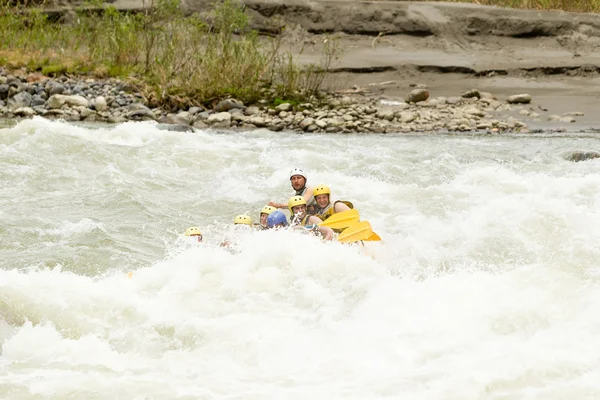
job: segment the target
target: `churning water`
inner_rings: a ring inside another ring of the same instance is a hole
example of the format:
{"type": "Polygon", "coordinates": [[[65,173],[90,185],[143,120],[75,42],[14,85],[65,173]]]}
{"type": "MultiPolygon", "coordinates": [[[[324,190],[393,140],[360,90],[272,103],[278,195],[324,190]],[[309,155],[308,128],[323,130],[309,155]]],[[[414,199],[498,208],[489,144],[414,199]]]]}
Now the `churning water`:
{"type": "Polygon", "coordinates": [[[287,399],[295,400],[456,399],[599,399],[600,395],[600,159],[576,163],[564,160],[566,152],[598,148],[596,137],[559,136],[348,135],[208,132],[182,133],[159,130],[152,122],[86,127],[34,118],[0,130],[0,399],[287,399]],[[351,201],[384,241],[368,243],[368,255],[353,247],[292,232],[237,232],[231,229],[234,215],[248,213],[257,220],[259,209],[270,200],[284,202],[292,194],[287,173],[293,166],[308,170],[308,184],[329,183],[335,197],[351,201]],[[186,227],[199,225],[206,243],[198,245],[181,236],[186,227]],[[229,250],[218,245],[226,238],[234,244],[229,250]]]}

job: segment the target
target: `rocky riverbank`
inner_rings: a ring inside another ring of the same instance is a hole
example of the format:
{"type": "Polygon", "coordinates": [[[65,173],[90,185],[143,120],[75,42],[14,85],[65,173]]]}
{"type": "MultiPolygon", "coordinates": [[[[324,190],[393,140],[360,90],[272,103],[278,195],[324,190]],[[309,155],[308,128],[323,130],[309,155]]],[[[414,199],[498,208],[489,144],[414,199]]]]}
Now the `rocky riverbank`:
{"type": "MultiPolygon", "coordinates": [[[[358,87],[338,93],[331,93],[322,105],[289,103],[245,105],[234,99],[223,100],[212,109],[193,107],[172,113],[156,108],[148,108],[143,96],[130,84],[115,79],[101,80],[89,78],[71,78],[67,77],[49,78],[38,73],[18,74],[0,73],[0,118],[27,118],[35,116],[73,121],[116,123],[149,120],[171,125],[173,129],[181,130],[206,129],[251,129],[263,127],[275,131],[288,131],[341,133],[364,132],[382,133],[399,132],[479,131],[484,132],[528,132],[528,121],[539,121],[539,115],[528,106],[532,99],[528,94],[516,94],[503,99],[475,89],[460,93],[453,97],[431,97],[425,85],[408,89],[404,99],[384,100],[358,87]],[[509,116],[516,109],[520,118],[509,116]]],[[[576,122],[573,115],[551,115],[548,120],[564,122],[576,122]]]]}

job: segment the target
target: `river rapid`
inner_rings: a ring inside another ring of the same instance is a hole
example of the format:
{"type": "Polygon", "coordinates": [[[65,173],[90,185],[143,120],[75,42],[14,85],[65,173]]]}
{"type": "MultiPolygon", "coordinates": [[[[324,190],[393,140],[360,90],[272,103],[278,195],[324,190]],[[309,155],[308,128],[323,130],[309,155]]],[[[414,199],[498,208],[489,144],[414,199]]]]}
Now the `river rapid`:
{"type": "Polygon", "coordinates": [[[596,399],[600,397],[600,159],[576,163],[565,160],[565,152],[598,148],[597,137],[576,135],[392,135],[290,134],[260,130],[244,133],[205,131],[186,133],[159,130],[154,123],[85,126],[34,118],[0,130],[0,399],[287,399],[360,400],[391,399],[596,399]],[[309,185],[328,184],[336,198],[350,200],[383,240],[367,243],[366,250],[289,231],[242,232],[232,228],[235,215],[248,212],[257,222],[259,210],[270,200],[284,202],[292,193],[287,175],[294,166],[306,169],[309,185]],[[196,225],[204,232],[201,246],[183,236],[185,228],[196,225]],[[226,238],[234,244],[229,250],[218,245],[226,238]]]}

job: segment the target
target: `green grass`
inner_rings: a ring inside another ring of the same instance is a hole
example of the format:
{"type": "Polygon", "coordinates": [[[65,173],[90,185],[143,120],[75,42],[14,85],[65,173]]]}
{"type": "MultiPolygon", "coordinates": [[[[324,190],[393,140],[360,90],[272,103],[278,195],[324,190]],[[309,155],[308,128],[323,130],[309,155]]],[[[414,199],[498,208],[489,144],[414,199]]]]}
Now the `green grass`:
{"type": "Polygon", "coordinates": [[[300,69],[290,54],[281,52],[279,38],[259,41],[258,33],[249,28],[249,21],[240,4],[232,0],[216,3],[212,11],[212,17],[203,19],[196,15],[184,16],[177,0],[153,0],[152,7],[141,13],[123,13],[108,5],[98,2],[76,9],[67,23],[51,22],[45,14],[34,8],[17,7],[5,0],[0,0],[0,64],[12,68],[24,67],[47,75],[74,74],[89,74],[101,77],[110,76],[122,78],[137,84],[151,105],[172,109],[211,103],[232,95],[248,104],[268,97],[271,101],[277,98],[305,101],[318,97],[323,87],[323,80],[339,49],[329,43],[324,49],[323,62],[300,69]],[[91,11],[90,5],[104,8],[102,13],[91,11]]]}

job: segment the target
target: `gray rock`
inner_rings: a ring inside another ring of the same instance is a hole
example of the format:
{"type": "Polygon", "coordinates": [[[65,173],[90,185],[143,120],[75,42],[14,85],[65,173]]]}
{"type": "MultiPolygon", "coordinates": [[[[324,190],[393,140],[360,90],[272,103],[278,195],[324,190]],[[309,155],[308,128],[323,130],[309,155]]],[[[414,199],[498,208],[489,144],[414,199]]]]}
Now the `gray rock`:
{"type": "Polygon", "coordinates": [[[190,107],[188,111],[189,114],[193,116],[203,111],[203,109],[199,107],[190,107]]]}
{"type": "Polygon", "coordinates": [[[192,125],[194,128],[199,129],[204,129],[208,127],[208,126],[204,121],[200,120],[196,120],[192,125]]]}
{"type": "Polygon", "coordinates": [[[298,125],[300,129],[305,130],[309,127],[309,126],[314,124],[314,119],[310,117],[303,119],[298,125]]]}
{"type": "Polygon", "coordinates": [[[345,121],[343,118],[336,116],[332,118],[329,118],[326,120],[328,128],[329,127],[341,127],[345,125],[345,121]]]}
{"type": "Polygon", "coordinates": [[[94,103],[93,104],[96,111],[100,111],[100,112],[104,111],[108,109],[108,105],[105,97],[103,96],[98,96],[94,101],[94,103]]]}
{"type": "Polygon", "coordinates": [[[454,105],[459,104],[463,102],[463,99],[459,97],[453,96],[446,98],[446,103],[449,104],[454,105]]]}
{"type": "Polygon", "coordinates": [[[578,111],[573,111],[575,112],[568,112],[563,115],[568,116],[574,117],[577,116],[582,116],[586,115],[582,112],[578,111]]]}
{"type": "Polygon", "coordinates": [[[43,106],[46,102],[47,101],[40,96],[42,95],[37,94],[33,96],[32,103],[31,102],[32,107],[43,106]]]}
{"type": "Polygon", "coordinates": [[[203,121],[207,120],[210,115],[210,113],[206,111],[199,112],[196,116],[198,120],[202,120],[203,121]]]}
{"type": "MultiPolygon", "coordinates": [[[[146,108],[139,108],[132,111],[127,114],[127,118],[133,120],[156,120],[156,115],[150,109],[146,108]]],[[[109,116],[109,123],[112,117],[114,120],[115,118],[119,118],[113,115],[109,116]]]]}
{"type": "Polygon", "coordinates": [[[228,112],[217,112],[219,113],[212,114],[207,118],[207,122],[212,125],[213,124],[223,124],[223,125],[232,123],[231,122],[231,114],[228,112]]]}
{"type": "MultiPolygon", "coordinates": [[[[132,118],[131,114],[130,114],[129,118],[135,120],[143,120],[150,119],[154,120],[155,118],[153,112],[152,114],[150,110],[147,110],[151,113],[152,117],[142,114],[144,110],[135,110],[130,113],[138,113],[132,118]]],[[[111,115],[107,118],[107,122],[112,123],[122,123],[127,121],[127,118],[120,116],[111,115]]]]}
{"type": "Polygon", "coordinates": [[[569,161],[577,162],[584,161],[592,159],[600,158],[600,153],[592,151],[575,151],[565,155],[565,159],[569,161]]]}
{"type": "Polygon", "coordinates": [[[377,113],[377,117],[384,120],[391,121],[394,119],[394,111],[386,108],[387,109],[380,109],[377,113]]]}
{"type": "Polygon", "coordinates": [[[260,111],[258,107],[256,106],[250,106],[244,110],[244,114],[248,116],[251,116],[259,113],[260,111]]]}
{"type": "Polygon", "coordinates": [[[190,124],[190,119],[180,115],[181,114],[166,114],[168,115],[159,121],[164,124],[171,125],[176,125],[189,126],[190,124]]]}
{"type": "Polygon", "coordinates": [[[271,131],[279,131],[283,130],[284,126],[284,122],[278,119],[267,123],[267,129],[269,129],[271,131]]]}
{"type": "Polygon", "coordinates": [[[90,115],[93,111],[86,107],[82,106],[73,106],[73,110],[74,110],[83,118],[84,118],[90,115]]]}
{"type": "Polygon", "coordinates": [[[8,98],[9,88],[10,87],[6,84],[0,84],[0,100],[4,100],[8,98]]]}
{"type": "Polygon", "coordinates": [[[15,109],[13,112],[15,115],[25,117],[30,117],[36,114],[36,113],[32,108],[28,107],[22,107],[15,109]]]}
{"type": "Polygon", "coordinates": [[[46,83],[45,88],[45,92],[46,90],[47,94],[51,96],[57,94],[63,94],[66,89],[65,88],[62,84],[56,81],[50,80],[46,83]]]}
{"type": "Polygon", "coordinates": [[[266,121],[264,117],[256,116],[252,116],[249,120],[248,122],[253,125],[257,127],[264,127],[267,125],[266,121]]]}
{"type": "Polygon", "coordinates": [[[315,126],[316,124],[318,128],[325,129],[327,126],[327,122],[324,120],[320,119],[315,121],[315,126]]]}
{"type": "Polygon", "coordinates": [[[188,125],[176,124],[158,124],[156,129],[163,130],[179,132],[193,132],[193,128],[192,127],[188,125]]]}
{"type": "Polygon", "coordinates": [[[399,122],[404,123],[409,123],[415,120],[417,115],[413,112],[407,111],[403,111],[396,115],[397,118],[399,122]]]}
{"type": "Polygon", "coordinates": [[[49,109],[56,109],[60,108],[64,105],[88,107],[89,103],[87,99],[79,95],[66,95],[56,94],[51,96],[47,101],[47,105],[49,109]]]}
{"type": "Polygon", "coordinates": [[[228,111],[232,109],[245,109],[246,107],[244,106],[242,102],[236,99],[226,99],[221,101],[215,106],[214,110],[218,113],[228,111]]]}
{"type": "Polygon", "coordinates": [[[24,91],[17,94],[7,100],[7,107],[10,109],[17,109],[23,107],[30,107],[32,103],[33,97],[30,93],[24,91]]]}
{"type": "Polygon", "coordinates": [[[427,90],[423,89],[413,89],[407,96],[405,100],[408,103],[416,103],[418,102],[427,100],[429,97],[429,93],[427,90]]]}
{"type": "Polygon", "coordinates": [[[485,113],[479,109],[475,107],[471,107],[464,110],[464,113],[471,116],[484,117],[485,115],[485,113]]]}
{"type": "Polygon", "coordinates": [[[526,104],[530,103],[532,99],[531,95],[527,94],[518,94],[516,95],[512,95],[507,98],[507,102],[510,104],[526,104]]]}
{"type": "Polygon", "coordinates": [[[481,96],[480,92],[476,89],[472,89],[462,93],[461,96],[463,98],[481,98],[481,96]]]}
{"type": "Polygon", "coordinates": [[[275,107],[275,110],[280,111],[289,111],[293,109],[293,107],[291,103],[282,103],[275,107]]]}

